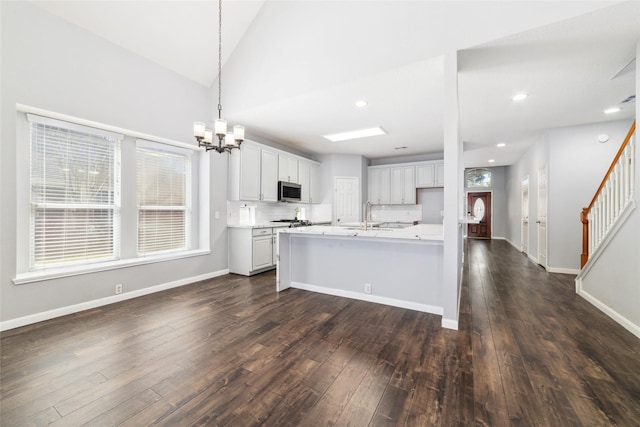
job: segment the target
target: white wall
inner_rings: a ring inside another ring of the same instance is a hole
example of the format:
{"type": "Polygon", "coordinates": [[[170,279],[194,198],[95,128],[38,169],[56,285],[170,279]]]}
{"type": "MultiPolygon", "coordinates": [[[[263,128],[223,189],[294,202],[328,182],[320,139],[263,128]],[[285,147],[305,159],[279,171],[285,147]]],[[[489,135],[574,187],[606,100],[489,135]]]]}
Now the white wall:
{"type": "Polygon", "coordinates": [[[212,187],[210,194],[211,212],[221,211],[220,220],[212,220],[210,229],[211,255],[196,257],[15,286],[12,281],[16,274],[16,251],[18,236],[16,216],[17,170],[27,168],[29,164],[17,164],[16,144],[28,144],[16,137],[16,102],[56,112],[166,138],[195,144],[191,134],[193,120],[205,120],[213,115],[209,90],[139,57],[50,14],[28,2],[1,2],[1,116],[2,123],[0,153],[2,184],[0,189],[1,215],[0,321],[6,321],[112,296],[115,283],[123,283],[125,292],[138,291],[154,286],[227,269],[226,206],[227,155],[212,154],[210,176],[212,187]]]}
{"type": "Polygon", "coordinates": [[[523,177],[529,175],[529,211],[530,215],[529,232],[529,254],[536,258],[538,250],[537,230],[535,220],[537,215],[538,181],[538,169],[546,164],[548,177],[548,267],[550,271],[578,272],[580,265],[582,227],[579,218],[582,208],[588,205],[632,123],[628,120],[622,120],[562,128],[550,130],[538,137],[533,145],[517,163],[507,168],[507,209],[508,219],[507,238],[518,248],[521,244],[520,216],[521,212],[521,182],[523,177]],[[603,133],[610,135],[609,142],[602,144],[597,141],[597,136],[603,133]]]}

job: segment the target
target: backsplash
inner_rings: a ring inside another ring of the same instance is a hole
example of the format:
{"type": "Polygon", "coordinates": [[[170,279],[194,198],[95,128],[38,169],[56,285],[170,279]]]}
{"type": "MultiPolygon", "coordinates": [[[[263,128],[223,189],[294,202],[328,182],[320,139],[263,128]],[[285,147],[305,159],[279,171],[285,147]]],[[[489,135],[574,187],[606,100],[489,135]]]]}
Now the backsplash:
{"type": "Polygon", "coordinates": [[[371,209],[371,220],[379,222],[405,222],[422,221],[422,206],[418,204],[419,205],[374,205],[371,209]]]}
{"type": "Polygon", "coordinates": [[[332,212],[330,204],[315,204],[277,203],[255,202],[249,202],[227,201],[227,224],[237,224],[239,221],[239,213],[240,207],[247,205],[252,206],[256,206],[256,223],[266,223],[274,220],[287,219],[294,219],[296,208],[304,209],[306,219],[316,222],[325,221],[331,221],[332,212]]]}

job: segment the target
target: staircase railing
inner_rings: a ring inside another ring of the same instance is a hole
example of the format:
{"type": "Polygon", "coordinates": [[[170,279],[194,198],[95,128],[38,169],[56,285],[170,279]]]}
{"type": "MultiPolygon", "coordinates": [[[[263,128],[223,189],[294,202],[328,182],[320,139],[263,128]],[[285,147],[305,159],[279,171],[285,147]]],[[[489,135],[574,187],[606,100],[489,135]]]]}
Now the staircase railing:
{"type": "Polygon", "coordinates": [[[634,191],[635,167],[635,155],[636,145],[634,135],[636,124],[635,120],[616,155],[611,165],[588,207],[583,208],[580,216],[583,227],[583,235],[581,261],[581,268],[587,263],[589,256],[596,250],[629,202],[631,202],[634,191]]]}

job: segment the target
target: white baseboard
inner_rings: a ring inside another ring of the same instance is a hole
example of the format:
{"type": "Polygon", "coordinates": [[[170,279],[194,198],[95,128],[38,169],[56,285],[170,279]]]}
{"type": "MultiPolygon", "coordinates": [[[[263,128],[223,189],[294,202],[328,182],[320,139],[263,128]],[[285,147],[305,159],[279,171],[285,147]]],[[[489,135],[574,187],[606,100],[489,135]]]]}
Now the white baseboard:
{"type": "Polygon", "coordinates": [[[224,275],[229,273],[228,269],[218,271],[197,276],[182,279],[146,288],[81,303],[13,319],[0,322],[0,331],[4,331],[63,316],[87,310],[146,295],[178,287],[224,275]]]}
{"type": "Polygon", "coordinates": [[[532,256],[531,254],[527,254],[528,257],[533,263],[538,264],[539,264],[539,263],[536,257],[532,256]]]}
{"type": "Polygon", "coordinates": [[[553,273],[567,274],[576,275],[580,272],[580,269],[566,268],[555,267],[547,266],[546,269],[548,272],[553,273]]]}
{"type": "Polygon", "coordinates": [[[441,323],[442,327],[447,329],[458,330],[458,320],[450,319],[445,319],[443,316],[441,323]]]}
{"type": "Polygon", "coordinates": [[[401,300],[369,294],[324,287],[322,286],[313,285],[291,281],[291,287],[294,288],[336,296],[359,300],[398,307],[417,311],[440,315],[443,315],[443,308],[441,307],[401,300]]]}
{"type": "Polygon", "coordinates": [[[635,324],[617,312],[616,311],[582,289],[581,282],[582,281],[576,280],[576,287],[578,295],[585,299],[608,316],[626,329],[640,339],[640,326],[635,324]]]}

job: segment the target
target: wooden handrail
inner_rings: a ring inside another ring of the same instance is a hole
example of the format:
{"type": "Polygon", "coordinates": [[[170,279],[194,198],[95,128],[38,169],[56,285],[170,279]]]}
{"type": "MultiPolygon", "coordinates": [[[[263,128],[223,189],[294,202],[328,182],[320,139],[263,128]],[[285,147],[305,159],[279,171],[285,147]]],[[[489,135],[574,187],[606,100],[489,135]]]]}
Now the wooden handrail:
{"type": "Polygon", "coordinates": [[[619,159],[630,140],[632,136],[635,131],[636,125],[636,121],[634,120],[628,133],[620,148],[617,153],[610,166],[593,198],[590,203],[586,209],[586,214],[588,214],[594,205],[597,198],[601,192],[605,185],[608,179],[619,159]]]}
{"type": "Polygon", "coordinates": [[[612,162],[609,168],[596,192],[588,207],[583,208],[579,218],[583,227],[581,262],[581,269],[587,263],[589,256],[589,223],[588,216],[596,201],[605,186],[609,177],[613,171],[619,159],[623,153],[635,131],[636,127],[636,121],[634,120],[624,140],[612,162]]]}

